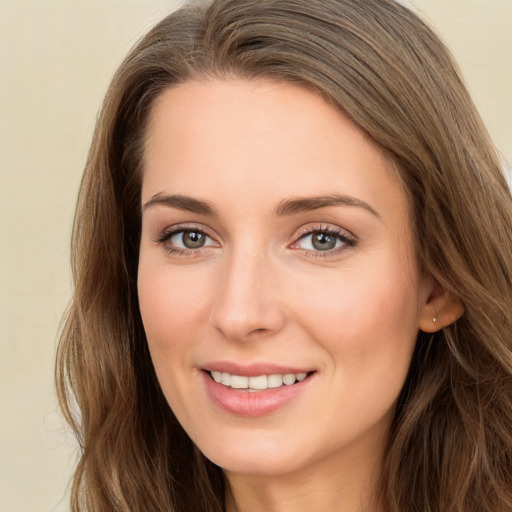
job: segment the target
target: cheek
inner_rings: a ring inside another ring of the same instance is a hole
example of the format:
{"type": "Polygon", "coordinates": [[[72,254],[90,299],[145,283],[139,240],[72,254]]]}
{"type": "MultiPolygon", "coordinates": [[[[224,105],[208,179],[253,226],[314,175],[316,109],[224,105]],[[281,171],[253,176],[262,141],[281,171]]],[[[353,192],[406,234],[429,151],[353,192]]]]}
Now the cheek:
{"type": "Polygon", "coordinates": [[[139,304],[150,351],[158,374],[160,364],[180,364],[188,355],[187,349],[193,347],[196,340],[201,338],[201,331],[205,326],[210,312],[208,291],[214,284],[208,276],[197,272],[192,280],[190,275],[178,269],[164,266],[151,268],[142,263],[139,268],[138,284],[139,304]]]}
{"type": "Polygon", "coordinates": [[[309,330],[310,337],[321,344],[332,360],[342,385],[364,395],[377,390],[376,397],[381,393],[388,393],[391,398],[399,392],[408,370],[418,331],[418,291],[410,276],[395,265],[384,265],[384,270],[373,267],[361,272],[346,273],[338,284],[331,282],[317,282],[314,287],[309,287],[309,293],[299,294],[303,300],[300,317],[304,329],[309,330]]]}
{"type": "Polygon", "coordinates": [[[208,298],[208,289],[214,285],[205,275],[193,279],[179,268],[163,265],[159,267],[147,265],[142,260],[139,268],[138,285],[139,303],[149,349],[158,381],[170,407],[183,425],[195,425],[200,431],[202,427],[195,417],[195,411],[190,409],[190,395],[198,392],[194,363],[194,356],[200,343],[206,336],[205,328],[211,308],[207,306],[208,298]]]}
{"type": "Polygon", "coordinates": [[[417,330],[418,308],[418,297],[415,285],[408,279],[390,275],[384,275],[369,271],[361,273],[343,276],[338,282],[329,280],[324,282],[317,280],[314,286],[306,285],[303,293],[298,293],[305,320],[304,324],[316,325],[328,338],[330,333],[339,333],[341,338],[354,339],[360,336],[365,331],[378,341],[378,338],[387,336],[392,332],[409,332],[417,330]]]}

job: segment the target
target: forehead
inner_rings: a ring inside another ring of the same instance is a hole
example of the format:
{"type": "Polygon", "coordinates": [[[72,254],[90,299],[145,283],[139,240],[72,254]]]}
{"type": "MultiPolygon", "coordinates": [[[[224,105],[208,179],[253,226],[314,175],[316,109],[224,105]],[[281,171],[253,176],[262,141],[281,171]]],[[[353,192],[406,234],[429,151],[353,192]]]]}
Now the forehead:
{"type": "Polygon", "coordinates": [[[162,192],[195,194],[206,198],[216,194],[218,200],[242,198],[247,202],[253,199],[278,201],[280,196],[341,193],[354,195],[377,204],[396,199],[402,192],[390,159],[384,150],[340,112],[312,91],[292,84],[265,80],[211,80],[185,83],[167,90],[156,100],[150,117],[145,144],[143,189],[143,199],[162,192]]]}

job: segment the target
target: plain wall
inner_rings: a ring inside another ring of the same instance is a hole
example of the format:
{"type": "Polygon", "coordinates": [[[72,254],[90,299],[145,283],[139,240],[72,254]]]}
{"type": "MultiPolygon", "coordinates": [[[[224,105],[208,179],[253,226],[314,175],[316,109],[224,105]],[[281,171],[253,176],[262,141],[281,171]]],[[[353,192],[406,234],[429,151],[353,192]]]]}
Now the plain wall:
{"type": "MultiPolygon", "coordinates": [[[[0,442],[0,512],[67,511],[66,488],[75,457],[75,442],[63,425],[57,406],[53,382],[53,366],[59,322],[70,296],[69,241],[75,199],[98,108],[112,74],[128,50],[143,33],[172,9],[176,2],[149,0],[77,0],[45,1],[0,0],[0,442]]],[[[436,27],[456,56],[479,108],[499,149],[508,161],[512,160],[512,0],[418,0],[410,2],[436,27]]]]}

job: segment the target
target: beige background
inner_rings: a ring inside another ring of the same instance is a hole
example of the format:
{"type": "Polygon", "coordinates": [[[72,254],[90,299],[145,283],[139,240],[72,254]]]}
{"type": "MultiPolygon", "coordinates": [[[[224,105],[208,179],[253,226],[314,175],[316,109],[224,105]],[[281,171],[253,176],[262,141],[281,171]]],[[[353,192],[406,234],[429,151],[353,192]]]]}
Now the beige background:
{"type": "MultiPolygon", "coordinates": [[[[73,439],[63,426],[57,409],[53,384],[53,361],[60,318],[69,298],[68,246],[74,204],[81,172],[99,105],[112,73],[130,47],[151,25],[170,11],[176,2],[157,0],[88,0],[34,1],[0,0],[0,405],[0,512],[20,512],[67,511],[65,492],[75,454],[73,439]]],[[[479,108],[502,154],[512,163],[512,0],[415,0],[408,2],[421,10],[423,16],[432,22],[455,53],[479,108]]]]}

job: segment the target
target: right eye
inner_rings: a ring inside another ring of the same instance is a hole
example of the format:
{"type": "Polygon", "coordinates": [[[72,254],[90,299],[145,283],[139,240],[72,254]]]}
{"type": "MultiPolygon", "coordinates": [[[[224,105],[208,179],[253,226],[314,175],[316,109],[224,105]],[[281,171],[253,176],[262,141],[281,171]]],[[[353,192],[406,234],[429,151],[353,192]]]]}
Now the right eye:
{"type": "Polygon", "coordinates": [[[210,239],[206,234],[200,231],[196,230],[189,231],[183,231],[177,232],[171,236],[168,240],[173,246],[177,248],[190,249],[197,249],[205,246],[210,239]]]}
{"type": "Polygon", "coordinates": [[[156,241],[161,244],[170,252],[180,252],[180,255],[185,255],[195,253],[205,247],[215,246],[219,245],[214,240],[201,229],[197,228],[188,228],[178,227],[178,228],[166,230],[156,241]]]}

